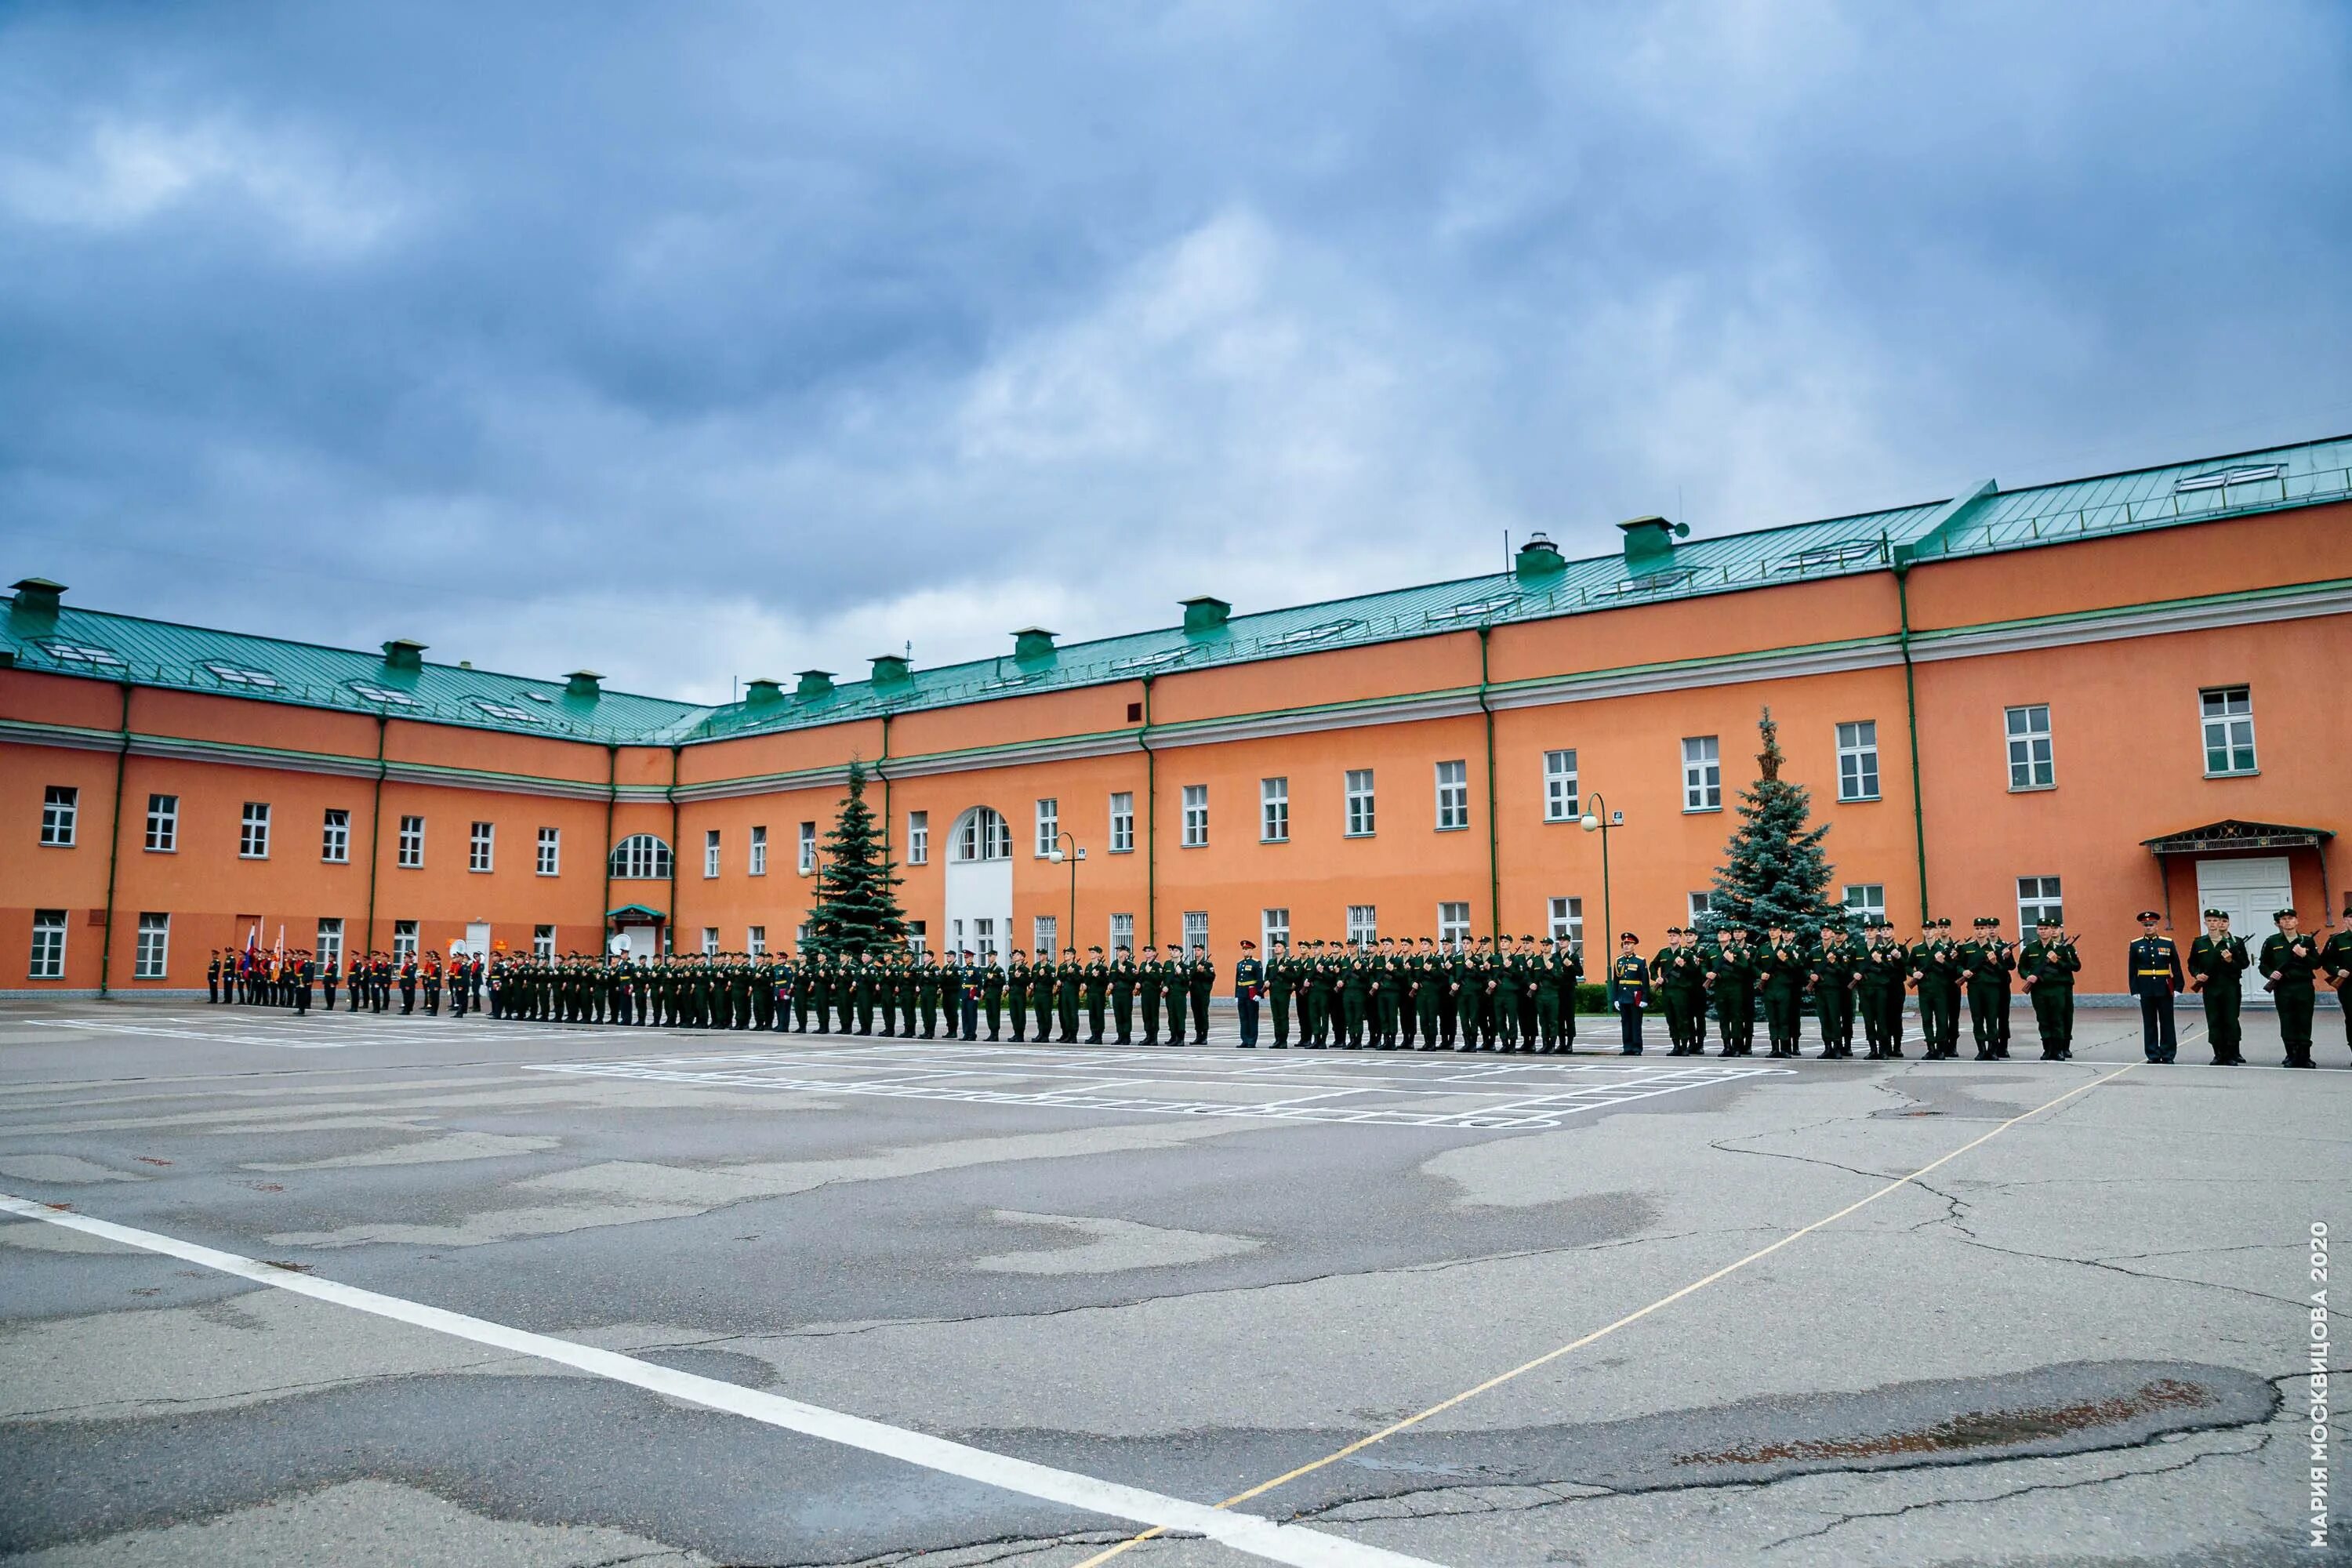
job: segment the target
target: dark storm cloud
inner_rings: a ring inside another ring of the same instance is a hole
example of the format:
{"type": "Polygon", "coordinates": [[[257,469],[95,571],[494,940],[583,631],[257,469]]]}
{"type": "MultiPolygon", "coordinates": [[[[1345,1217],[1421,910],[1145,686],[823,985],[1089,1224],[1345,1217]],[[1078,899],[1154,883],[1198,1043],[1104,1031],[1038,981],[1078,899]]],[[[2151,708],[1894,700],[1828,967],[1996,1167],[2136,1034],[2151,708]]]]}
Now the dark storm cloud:
{"type": "Polygon", "coordinates": [[[0,41],[0,565],[66,578],[84,603],[341,642],[416,634],[445,656],[538,671],[589,661],[638,688],[724,697],[730,676],[859,661],[912,639],[921,662],[998,650],[1005,627],[1040,619],[1075,636],[1167,621],[1178,594],[1214,590],[1249,608],[1489,567],[1507,529],[1605,549],[1613,518],[1679,507],[1707,531],[2334,431],[2348,420],[2352,29],[2340,8],[1334,5],[1149,6],[16,8],[0,41]]]}

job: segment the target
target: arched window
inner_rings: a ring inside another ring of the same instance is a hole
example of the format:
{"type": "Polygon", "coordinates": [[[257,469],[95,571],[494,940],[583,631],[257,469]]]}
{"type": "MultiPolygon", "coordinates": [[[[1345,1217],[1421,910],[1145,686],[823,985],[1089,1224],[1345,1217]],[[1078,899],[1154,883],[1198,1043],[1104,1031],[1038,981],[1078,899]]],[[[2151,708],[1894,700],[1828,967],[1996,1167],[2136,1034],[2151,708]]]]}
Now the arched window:
{"type": "Polygon", "coordinates": [[[1009,827],[1003,816],[992,808],[982,806],[971,809],[959,820],[953,837],[953,858],[959,861],[1010,859],[1011,837],[1009,827]]]}
{"type": "Polygon", "coordinates": [[[637,834],[624,839],[614,847],[610,861],[610,873],[614,879],[667,879],[672,873],[672,853],[670,846],[657,837],[647,834],[637,834]]]}

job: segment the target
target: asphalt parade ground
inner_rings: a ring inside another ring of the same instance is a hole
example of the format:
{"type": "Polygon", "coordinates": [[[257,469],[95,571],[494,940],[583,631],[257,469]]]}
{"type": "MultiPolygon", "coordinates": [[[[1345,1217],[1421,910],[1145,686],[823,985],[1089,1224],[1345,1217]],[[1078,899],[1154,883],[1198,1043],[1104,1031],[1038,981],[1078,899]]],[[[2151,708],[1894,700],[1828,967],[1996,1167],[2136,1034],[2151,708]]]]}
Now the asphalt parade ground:
{"type": "MultiPolygon", "coordinates": [[[[2352,1226],[2352,1060],[2332,1008],[2318,1017],[2320,1071],[2284,1071],[2272,1016],[2247,1015],[2246,1068],[2212,1068],[2192,1001],[2177,1066],[2142,1063],[2137,1013],[2084,1011],[2072,1063],[1939,1061],[1793,1061],[1617,1056],[1614,1020],[1586,1020],[1577,1056],[1234,1049],[1229,1027],[1182,1049],[789,1036],[61,1000],[0,1006],[0,1554],[50,1568],[165,1564],[971,1565],[1855,1563],[2231,1564],[2352,1561],[2352,1521],[2336,1500],[2326,1545],[2312,1548],[2314,1258],[2352,1226]]],[[[2316,1320],[2331,1345],[2352,1343],[2338,1284],[2316,1320]]],[[[2340,1475],[2346,1422],[2320,1429],[2340,1475]]]]}

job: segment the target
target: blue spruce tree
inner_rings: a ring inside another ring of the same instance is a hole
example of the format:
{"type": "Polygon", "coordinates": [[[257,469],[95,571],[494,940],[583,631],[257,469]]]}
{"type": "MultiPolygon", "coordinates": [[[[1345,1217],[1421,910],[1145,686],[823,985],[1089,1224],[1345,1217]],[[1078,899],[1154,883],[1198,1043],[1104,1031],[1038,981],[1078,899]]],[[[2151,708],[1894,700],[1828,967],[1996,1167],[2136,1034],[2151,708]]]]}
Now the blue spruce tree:
{"type": "Polygon", "coordinates": [[[823,838],[823,853],[806,946],[829,954],[880,953],[905,942],[908,923],[894,890],[902,882],[879,835],[874,814],[865,802],[865,775],[861,761],[852,760],[846,791],[835,824],[823,838]]]}
{"type": "Polygon", "coordinates": [[[1740,795],[1738,810],[1742,821],[1727,844],[1727,861],[1716,870],[1706,928],[1736,923],[1759,933],[1775,925],[1789,927],[1811,941],[1835,909],[1826,897],[1833,869],[1822,850],[1830,826],[1810,826],[1810,792],[1780,776],[1785,761],[1769,708],[1762,709],[1759,727],[1762,741],[1757,783],[1740,795]]]}

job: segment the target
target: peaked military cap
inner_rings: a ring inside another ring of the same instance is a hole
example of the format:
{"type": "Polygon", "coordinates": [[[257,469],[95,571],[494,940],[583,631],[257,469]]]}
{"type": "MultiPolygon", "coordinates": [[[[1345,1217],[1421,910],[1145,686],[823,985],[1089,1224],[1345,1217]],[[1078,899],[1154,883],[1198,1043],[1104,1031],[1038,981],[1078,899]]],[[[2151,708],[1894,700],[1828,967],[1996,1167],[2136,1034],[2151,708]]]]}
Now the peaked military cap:
{"type": "Polygon", "coordinates": [[[2231,918],[2226,911],[2219,909],[2208,908],[2203,912],[2203,918],[2221,919],[2226,921],[2231,918]]]}
{"type": "Polygon", "coordinates": [[[2296,911],[2292,906],[2274,910],[2273,919],[2278,920],[2295,916],[2296,911]]]}
{"type": "Polygon", "coordinates": [[[2137,919],[2143,922],[2148,922],[2160,921],[2161,917],[2158,911],[2151,910],[2144,910],[2137,914],[2137,919]]]}

